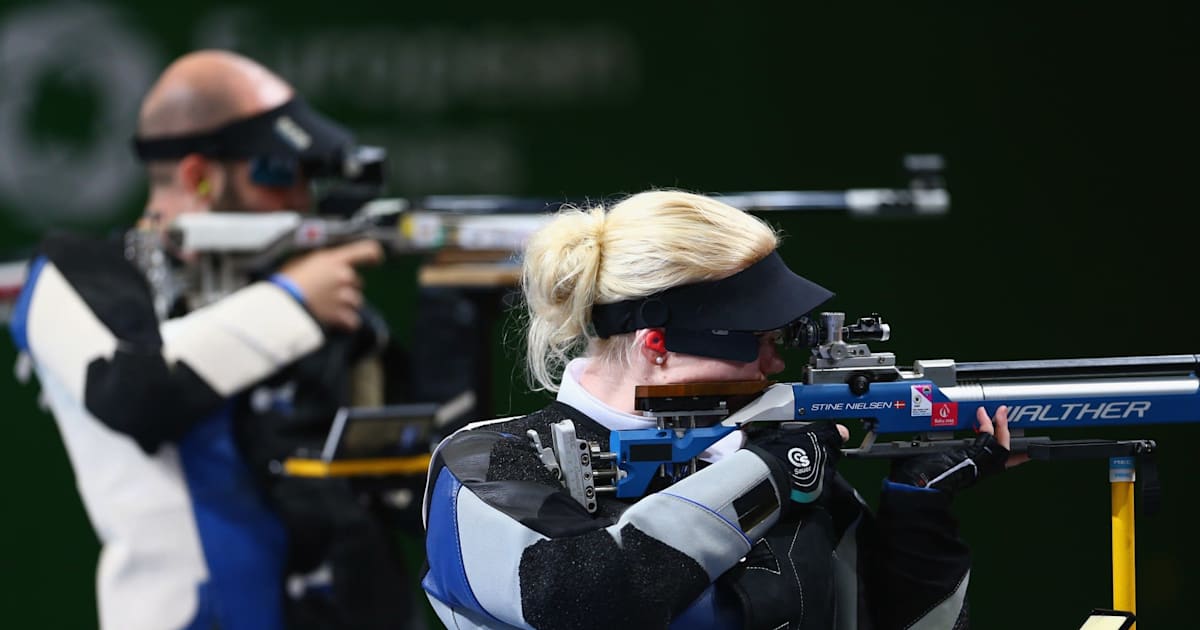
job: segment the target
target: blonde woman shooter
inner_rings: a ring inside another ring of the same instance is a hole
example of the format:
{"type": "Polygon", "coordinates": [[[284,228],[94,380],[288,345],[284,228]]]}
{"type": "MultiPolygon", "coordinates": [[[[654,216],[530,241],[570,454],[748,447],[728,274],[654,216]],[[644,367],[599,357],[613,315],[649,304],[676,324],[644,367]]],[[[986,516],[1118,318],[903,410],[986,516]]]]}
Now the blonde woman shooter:
{"type": "Polygon", "coordinates": [[[580,438],[608,445],[610,431],[650,428],[653,421],[634,412],[634,392],[637,385],[766,379],[784,368],[773,333],[828,301],[833,293],[789,270],[778,254],[779,236],[766,222],[709,197],[677,191],[649,191],[629,197],[611,207],[564,211],[530,240],[524,257],[523,288],[528,311],[526,360],[535,387],[557,393],[555,402],[529,415],[477,423],[447,438],[436,450],[425,499],[428,563],[422,586],[441,619],[451,628],[836,628],[965,628],[970,558],[950,513],[952,493],[1004,469],[1008,455],[1007,409],[1001,408],[993,419],[979,409],[979,439],[968,449],[899,461],[887,478],[878,510],[871,511],[834,468],[847,429],[828,423],[729,435],[705,451],[698,471],[672,484],[663,480],[637,501],[602,495],[593,514],[574,499],[543,463],[526,432],[535,430],[543,444],[550,444],[550,424],[571,419],[580,438]]]}

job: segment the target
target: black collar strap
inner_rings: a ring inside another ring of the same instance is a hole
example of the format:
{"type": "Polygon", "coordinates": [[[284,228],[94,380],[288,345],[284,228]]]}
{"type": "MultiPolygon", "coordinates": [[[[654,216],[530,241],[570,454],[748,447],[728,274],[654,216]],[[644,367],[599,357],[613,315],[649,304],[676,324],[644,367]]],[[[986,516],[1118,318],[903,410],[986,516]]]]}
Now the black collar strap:
{"type": "Polygon", "coordinates": [[[792,272],[776,251],[738,273],[722,279],[673,287],[652,296],[608,304],[596,304],[592,310],[592,322],[596,334],[602,338],[646,328],[665,328],[665,347],[672,351],[746,362],[754,360],[758,354],[758,340],[753,333],[779,329],[807,314],[834,296],[832,292],[792,272]]]}
{"type": "Polygon", "coordinates": [[[348,130],[320,114],[298,96],[278,107],[246,118],[239,119],[212,130],[190,134],[152,138],[134,137],[133,146],[136,154],[142,162],[178,159],[192,153],[215,159],[244,159],[269,156],[293,158],[300,162],[323,162],[340,159],[341,153],[353,144],[353,137],[348,130]]]}

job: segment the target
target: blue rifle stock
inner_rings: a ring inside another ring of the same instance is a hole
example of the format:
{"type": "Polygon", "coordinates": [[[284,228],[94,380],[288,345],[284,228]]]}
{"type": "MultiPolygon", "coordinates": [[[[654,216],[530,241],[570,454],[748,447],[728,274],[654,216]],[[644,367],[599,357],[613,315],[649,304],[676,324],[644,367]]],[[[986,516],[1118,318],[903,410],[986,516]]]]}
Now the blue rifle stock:
{"type": "Polygon", "coordinates": [[[657,428],[612,432],[607,457],[616,469],[602,478],[613,480],[612,487],[597,486],[596,492],[613,492],[619,497],[642,497],[654,477],[680,478],[696,468],[695,458],[714,443],[751,422],[861,421],[866,433],[859,446],[843,450],[852,457],[901,457],[964,446],[974,439],[956,437],[956,433],[974,430],[977,406],[994,415],[999,405],[1008,405],[1013,452],[1027,452],[1036,459],[1122,456],[1150,453],[1155,447],[1154,441],[1068,440],[1023,436],[1025,429],[1091,429],[1193,422],[1200,420],[1200,356],[1192,354],[1051,360],[957,363],[952,360],[916,361],[911,369],[900,369],[891,353],[872,353],[860,340],[886,340],[888,329],[876,315],[846,327],[843,313],[822,313],[818,321],[803,320],[788,343],[811,347],[812,355],[799,383],[719,383],[638,387],[636,398],[638,410],[657,421],[657,428]]]}

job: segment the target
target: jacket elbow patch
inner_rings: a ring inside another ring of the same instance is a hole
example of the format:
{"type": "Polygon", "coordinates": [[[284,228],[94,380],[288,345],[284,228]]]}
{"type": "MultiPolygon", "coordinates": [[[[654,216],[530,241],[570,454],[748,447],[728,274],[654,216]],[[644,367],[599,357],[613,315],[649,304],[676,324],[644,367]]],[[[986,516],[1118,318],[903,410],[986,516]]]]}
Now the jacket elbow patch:
{"type": "Polygon", "coordinates": [[[83,401],[89,412],[111,429],[133,438],[146,453],[153,454],[161,444],[179,439],[196,422],[217,410],[224,400],[185,364],[179,363],[170,368],[157,350],[138,353],[119,351],[110,358],[99,358],[88,364],[83,401]]]}
{"type": "Polygon", "coordinates": [[[621,545],[605,532],[560,539],[543,540],[526,549],[521,560],[520,572],[522,613],[529,623],[538,628],[613,627],[641,628],[666,627],[672,617],[686,608],[709,584],[708,575],[694,559],[630,526],[621,529],[621,545]]]}

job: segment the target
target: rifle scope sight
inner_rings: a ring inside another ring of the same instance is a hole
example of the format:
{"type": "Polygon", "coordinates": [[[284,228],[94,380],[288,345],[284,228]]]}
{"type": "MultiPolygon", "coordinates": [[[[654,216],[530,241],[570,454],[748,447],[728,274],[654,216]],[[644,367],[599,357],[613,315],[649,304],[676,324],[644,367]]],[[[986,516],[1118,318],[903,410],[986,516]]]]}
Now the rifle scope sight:
{"type": "Polygon", "coordinates": [[[786,347],[810,348],[842,342],[871,341],[887,341],[890,337],[890,325],[884,322],[879,314],[873,313],[869,316],[858,318],[857,322],[848,326],[844,324],[845,314],[838,312],[822,312],[816,319],[805,315],[783,329],[782,342],[786,347]]]}

